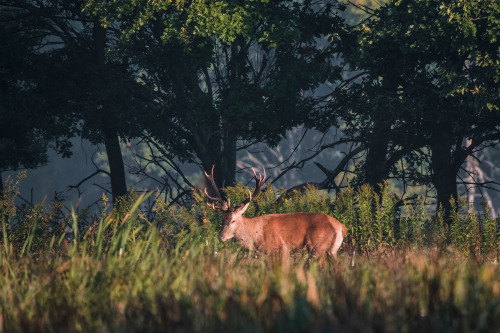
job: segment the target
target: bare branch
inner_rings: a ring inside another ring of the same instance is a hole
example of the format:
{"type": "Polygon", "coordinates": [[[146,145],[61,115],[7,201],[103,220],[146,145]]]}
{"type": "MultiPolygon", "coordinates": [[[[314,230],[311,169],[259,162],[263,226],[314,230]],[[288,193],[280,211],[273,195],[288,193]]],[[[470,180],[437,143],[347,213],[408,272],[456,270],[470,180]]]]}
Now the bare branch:
{"type": "Polygon", "coordinates": [[[279,179],[283,176],[290,171],[294,169],[302,169],[306,163],[310,161],[320,154],[326,149],[335,147],[342,144],[349,143],[356,143],[359,141],[356,139],[343,139],[329,144],[323,145],[316,151],[311,155],[297,162],[293,162],[288,166],[282,169],[282,171],[271,183],[273,184],[279,179]]]}
{"type": "Polygon", "coordinates": [[[101,169],[97,169],[95,172],[90,175],[86,177],[80,181],[75,185],[68,185],[68,188],[71,189],[78,188],[85,182],[95,176],[101,173],[108,174],[106,175],[110,176],[110,173],[106,171],[101,169]]]}

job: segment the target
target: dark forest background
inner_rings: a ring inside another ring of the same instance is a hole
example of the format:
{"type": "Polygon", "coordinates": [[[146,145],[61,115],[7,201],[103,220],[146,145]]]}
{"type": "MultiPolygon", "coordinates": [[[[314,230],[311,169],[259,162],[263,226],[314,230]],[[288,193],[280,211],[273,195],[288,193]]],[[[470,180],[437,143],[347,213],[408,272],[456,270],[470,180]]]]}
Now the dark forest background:
{"type": "Polygon", "coordinates": [[[423,194],[429,204],[437,204],[450,211],[450,199],[465,196],[471,204],[479,205],[485,200],[493,214],[498,213],[500,116],[499,103],[500,55],[500,4],[496,1],[335,1],[156,1],[0,0],[0,184],[21,169],[32,169],[22,187],[21,198],[31,203],[45,196],[74,202],[80,196],[89,206],[107,192],[115,199],[127,193],[129,187],[139,191],[158,188],[167,203],[182,203],[191,197],[191,189],[203,187],[202,171],[212,171],[219,188],[250,180],[249,168],[265,169],[275,187],[303,189],[306,183],[329,192],[369,184],[376,188],[387,179],[398,198],[409,200],[423,194]]]}

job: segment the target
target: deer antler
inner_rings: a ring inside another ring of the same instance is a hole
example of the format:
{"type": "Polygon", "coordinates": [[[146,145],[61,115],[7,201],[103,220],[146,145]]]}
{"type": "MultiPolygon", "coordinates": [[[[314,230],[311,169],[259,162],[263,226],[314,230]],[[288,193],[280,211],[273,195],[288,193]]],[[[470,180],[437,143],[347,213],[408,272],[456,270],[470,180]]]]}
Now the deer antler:
{"type": "MultiPolygon", "coordinates": [[[[227,201],[223,200],[217,187],[214,180],[213,173],[214,168],[213,166],[210,175],[204,172],[206,179],[206,186],[204,191],[205,195],[208,200],[212,201],[212,203],[208,203],[214,210],[219,211],[230,211],[230,200],[227,201]],[[220,205],[216,207],[215,203],[219,203],[220,205]],[[209,195],[209,191],[210,191],[214,196],[209,195]]],[[[253,193],[249,192],[249,198],[245,200],[236,206],[232,209],[235,210],[244,206],[247,204],[260,193],[261,188],[264,183],[266,179],[266,172],[264,168],[264,175],[259,174],[252,168],[256,185],[253,193]]]]}
{"type": "Polygon", "coordinates": [[[264,183],[266,179],[266,172],[264,168],[264,176],[262,176],[259,172],[258,176],[254,168],[252,168],[252,170],[254,174],[254,178],[256,182],[256,186],[252,195],[249,189],[249,198],[245,200],[236,207],[237,208],[241,207],[252,201],[252,199],[256,197],[260,192],[261,188],[264,183]]]}
{"type": "Polygon", "coordinates": [[[225,202],[227,201],[223,200],[217,187],[215,183],[213,175],[214,167],[213,165],[210,175],[205,172],[207,171],[204,171],[204,172],[206,179],[206,186],[204,191],[206,198],[213,202],[212,203],[211,205],[209,204],[214,210],[219,211],[225,211],[229,210],[230,204],[230,202],[225,202]],[[207,189],[209,189],[214,195],[215,193],[215,197],[209,195],[207,189]],[[221,203],[220,204],[220,206],[215,206],[215,202],[221,203]]]}
{"type": "Polygon", "coordinates": [[[260,192],[260,190],[266,179],[266,172],[264,168],[264,174],[262,177],[259,173],[258,177],[256,171],[252,168],[253,174],[254,172],[254,177],[256,181],[256,186],[253,194],[251,197],[251,198],[257,196],[260,192]]]}

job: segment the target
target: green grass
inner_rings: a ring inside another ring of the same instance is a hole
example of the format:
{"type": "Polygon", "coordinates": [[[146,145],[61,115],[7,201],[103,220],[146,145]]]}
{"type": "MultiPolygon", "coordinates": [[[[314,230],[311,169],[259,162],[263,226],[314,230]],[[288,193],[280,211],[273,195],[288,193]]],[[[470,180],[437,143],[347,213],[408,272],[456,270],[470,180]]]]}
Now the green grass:
{"type": "Polygon", "coordinates": [[[331,262],[321,268],[301,256],[291,259],[292,263],[272,261],[265,257],[249,257],[248,253],[225,249],[215,253],[206,246],[198,245],[177,252],[154,246],[142,255],[145,243],[139,242],[124,253],[98,258],[75,251],[70,257],[64,254],[43,256],[2,257],[0,283],[1,327],[4,332],[77,331],[95,332],[120,331],[158,331],[166,329],[186,332],[195,331],[270,331],[274,332],[331,331],[336,328],[356,332],[421,332],[425,330],[433,332],[493,332],[500,324],[500,269],[496,263],[476,263],[454,251],[427,253],[415,249],[377,253],[369,258],[357,258],[355,267],[350,267],[350,257],[345,253],[335,262],[331,262]]]}
{"type": "MultiPolygon", "coordinates": [[[[419,204],[398,210],[390,196],[383,192],[381,201],[368,187],[363,194],[349,189],[337,198],[310,191],[303,196],[297,193],[279,203],[271,195],[264,193],[249,210],[249,216],[273,212],[318,211],[329,213],[346,223],[350,232],[336,262],[331,260],[321,267],[305,253],[294,253],[292,257],[281,260],[243,250],[233,243],[219,243],[220,216],[209,209],[199,193],[195,195],[196,203],[191,207],[167,207],[158,202],[151,222],[140,210],[140,202],[146,198],[132,195],[113,212],[104,211],[100,219],[84,229],[77,226],[87,219],[84,211],[63,216],[54,213],[54,209],[37,206],[9,216],[21,222],[10,230],[3,222],[0,252],[0,331],[5,332],[171,332],[444,332],[496,332],[500,326],[500,268],[498,264],[498,221],[481,214],[473,215],[460,209],[450,226],[422,210],[419,204]],[[59,229],[66,225],[74,227],[72,234],[64,235],[59,229]],[[51,233],[46,230],[55,223],[61,227],[51,233]],[[352,267],[352,252],[355,248],[357,253],[352,267]]],[[[226,193],[235,198],[247,189],[240,185],[226,193]]]]}

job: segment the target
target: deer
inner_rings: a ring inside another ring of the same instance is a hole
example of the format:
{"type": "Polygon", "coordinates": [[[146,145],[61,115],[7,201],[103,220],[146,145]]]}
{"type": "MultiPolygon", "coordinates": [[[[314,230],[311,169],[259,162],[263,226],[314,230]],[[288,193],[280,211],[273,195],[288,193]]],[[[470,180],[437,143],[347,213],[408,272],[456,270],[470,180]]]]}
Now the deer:
{"type": "Polygon", "coordinates": [[[283,214],[269,214],[247,219],[243,215],[249,206],[250,202],[259,194],[266,177],[265,169],[263,176],[252,168],[256,185],[252,194],[249,189],[249,197],[242,202],[232,207],[229,198],[227,201],[222,198],[213,178],[213,167],[210,175],[205,172],[206,181],[205,196],[213,210],[222,212],[222,229],[220,233],[220,240],[224,242],[230,239],[234,239],[244,248],[270,254],[282,254],[297,250],[307,250],[314,256],[319,256],[321,265],[325,258],[330,255],[336,259],[338,251],[347,232],[346,228],[341,222],[330,216],[322,213],[302,212],[283,214]]]}

